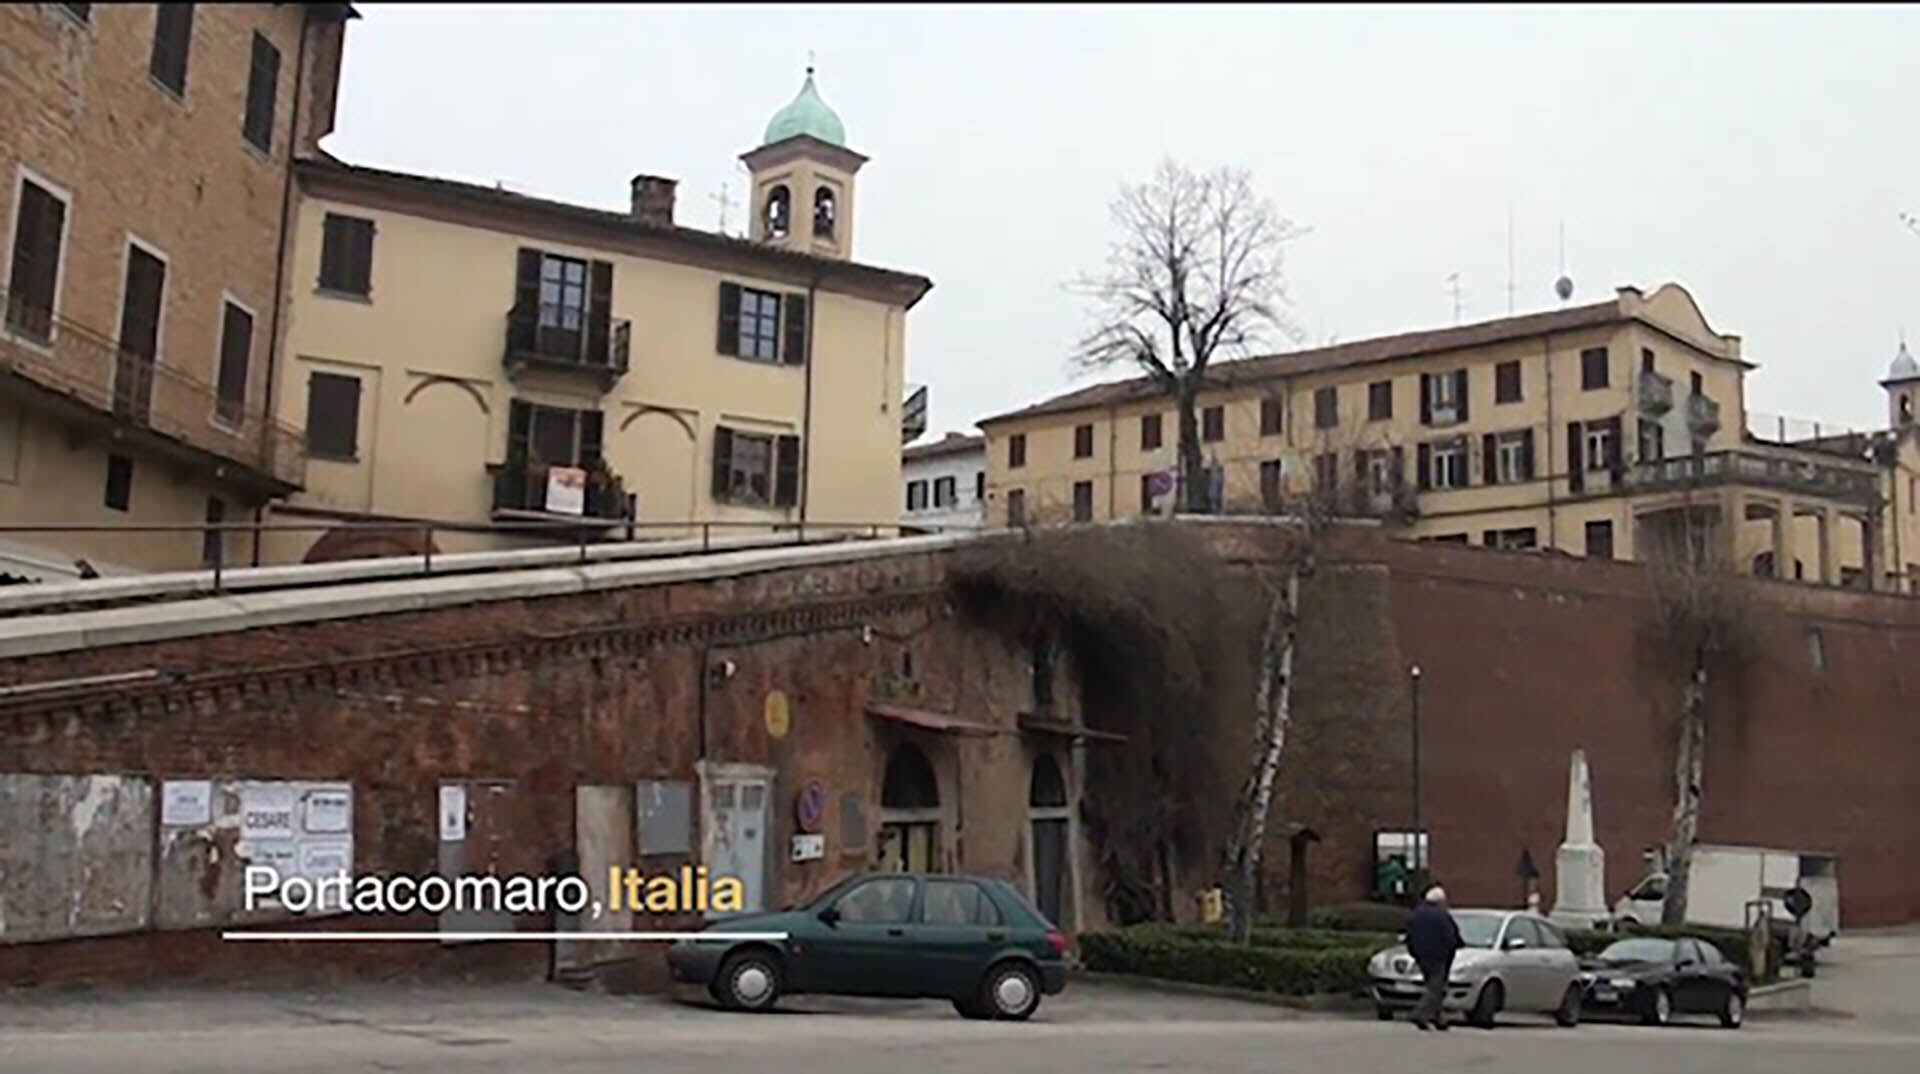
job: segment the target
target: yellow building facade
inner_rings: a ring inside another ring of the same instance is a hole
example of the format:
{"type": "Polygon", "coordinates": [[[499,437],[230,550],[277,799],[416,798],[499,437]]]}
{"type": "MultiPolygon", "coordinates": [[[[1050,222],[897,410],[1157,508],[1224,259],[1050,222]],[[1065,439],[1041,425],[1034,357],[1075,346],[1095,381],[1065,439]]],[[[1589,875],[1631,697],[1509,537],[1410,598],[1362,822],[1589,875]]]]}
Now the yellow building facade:
{"type": "Polygon", "coordinates": [[[846,148],[838,118],[818,99],[810,74],[800,96],[769,124],[765,144],[743,155],[754,181],[752,234],[742,239],[675,225],[673,180],[635,177],[625,214],[548,201],[479,186],[320,161],[303,163],[291,269],[294,294],[281,417],[308,430],[305,489],[274,514],[313,529],[270,534],[276,561],[417,550],[409,535],[434,522],[433,547],[451,551],[601,535],[682,536],[709,522],[722,532],[882,523],[896,518],[907,311],[932,287],[925,278],[852,261],[853,176],[866,158],[846,148]]]}
{"type": "MultiPolygon", "coordinates": [[[[1199,400],[1201,445],[1216,510],[1280,513],[1317,496],[1343,513],[1379,517],[1411,537],[1624,559],[1644,558],[1661,541],[1708,533],[1743,568],[1765,575],[1906,589],[1920,579],[1920,532],[1914,507],[1919,470],[1912,417],[1884,433],[1843,442],[1770,441],[1747,433],[1741,339],[1714,331],[1686,289],[1671,283],[1648,293],[1626,286],[1607,302],[1220,364],[1199,400]]],[[[988,445],[989,525],[1044,524],[1171,513],[1178,502],[1178,419],[1170,396],[1139,379],[1088,387],[980,423],[988,445]]],[[[1904,390],[1920,396],[1920,369],[1905,380],[1897,367],[1886,383],[1892,404],[1904,390]]]]}

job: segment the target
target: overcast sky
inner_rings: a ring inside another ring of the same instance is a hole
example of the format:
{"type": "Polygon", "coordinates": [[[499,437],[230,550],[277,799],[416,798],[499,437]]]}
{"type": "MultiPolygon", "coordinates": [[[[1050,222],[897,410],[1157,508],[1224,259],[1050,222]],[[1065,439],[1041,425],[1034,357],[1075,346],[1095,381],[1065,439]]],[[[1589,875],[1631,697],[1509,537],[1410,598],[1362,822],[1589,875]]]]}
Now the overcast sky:
{"type": "Polygon", "coordinates": [[[1718,330],[1744,336],[1750,408],[1857,426],[1885,422],[1881,378],[1904,327],[1920,346],[1920,237],[1901,226],[1899,211],[1920,212],[1920,8],[1324,8],[419,6],[364,3],[350,34],[333,152],[353,162],[507,185],[523,192],[623,210],[629,176],[642,171],[680,179],[679,223],[716,228],[723,182],[735,201],[729,229],[744,226],[745,172],[736,160],[798,89],[811,48],[823,97],[844,119],[850,146],[869,156],[853,206],[857,259],[930,275],[936,287],[909,317],[909,382],[931,384],[933,434],[1080,384],[1064,363],[1087,312],[1061,285],[1104,257],[1112,196],[1167,154],[1194,167],[1245,166],[1282,213],[1313,229],[1288,257],[1295,317],[1314,344],[1452,323],[1449,274],[1459,273],[1466,321],[1507,313],[1509,206],[1518,311],[1552,307],[1562,219],[1576,302],[1601,299],[1616,285],[1683,281],[1718,330]]]}

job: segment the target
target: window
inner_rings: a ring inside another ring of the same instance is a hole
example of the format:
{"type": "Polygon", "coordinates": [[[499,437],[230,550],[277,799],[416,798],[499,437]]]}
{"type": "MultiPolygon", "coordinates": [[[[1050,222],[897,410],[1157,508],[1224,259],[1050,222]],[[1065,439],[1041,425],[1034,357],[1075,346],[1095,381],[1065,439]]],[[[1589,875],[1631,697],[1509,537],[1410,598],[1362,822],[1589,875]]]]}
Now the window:
{"type": "Polygon", "coordinates": [[[1338,486],[1338,456],[1329,452],[1316,455],[1314,462],[1314,490],[1323,495],[1334,493],[1338,486]]]}
{"type": "Polygon", "coordinates": [[[1393,401],[1392,380],[1374,382],[1369,385],[1368,404],[1368,421],[1383,421],[1392,419],[1393,409],[1393,401]]]}
{"type": "Polygon", "coordinates": [[[1483,440],[1485,455],[1483,462],[1483,477],[1489,483],[1516,483],[1531,480],[1533,476],[1532,430],[1523,430],[1499,434],[1486,434],[1483,440]]]}
{"type": "Polygon", "coordinates": [[[1282,400],[1273,398],[1262,398],[1260,405],[1260,436],[1280,435],[1283,431],[1283,415],[1284,405],[1282,400]]]}
{"type": "Polygon", "coordinates": [[[1162,416],[1158,414],[1142,415],[1140,422],[1140,449],[1144,452],[1161,448],[1163,441],[1162,416]]]}
{"type": "Polygon", "coordinates": [[[1007,521],[1009,526],[1024,526],[1027,522],[1027,516],[1024,489],[1010,489],[1007,494],[1007,521]]]}
{"type": "Polygon", "coordinates": [[[150,73],[155,80],[177,95],[185,93],[194,4],[190,3],[162,3],[157,5],[155,30],[150,60],[150,73]]]}
{"type": "Polygon", "coordinates": [[[998,907],[977,884],[959,880],[928,879],[925,886],[921,919],[924,924],[958,926],[972,925],[999,926],[1003,921],[998,907]]]}
{"type": "Polygon", "coordinates": [[[224,303],[217,378],[216,417],[227,424],[238,425],[244,413],[253,333],[253,317],[250,312],[228,300],[224,303]]]}
{"type": "Polygon", "coordinates": [[[243,124],[243,134],[246,140],[264,153],[270,153],[274,123],[280,52],[266,37],[257,32],[253,35],[251,61],[243,124]]]}
{"type": "Polygon", "coordinates": [[[950,476],[937,478],[934,482],[933,489],[933,502],[935,507],[954,507],[957,503],[957,478],[950,476]]]}
{"type": "Polygon", "coordinates": [[[1427,487],[1434,489],[1448,489],[1465,487],[1468,482],[1468,452],[1465,438],[1453,438],[1422,446],[1422,451],[1429,456],[1428,464],[1425,468],[1427,473],[1427,487]]]}
{"type": "Polygon", "coordinates": [[[1531,920],[1517,915],[1508,920],[1501,942],[1503,948],[1510,949],[1520,946],[1537,947],[1539,943],[1539,938],[1531,920]]]}
{"type": "Polygon", "coordinates": [[[1540,947],[1547,949],[1563,949],[1568,946],[1564,936],[1555,925],[1549,922],[1534,919],[1533,924],[1540,940],[1540,947]]]}
{"type": "Polygon", "coordinates": [[[1315,425],[1316,429],[1330,429],[1338,426],[1338,404],[1337,385],[1316,389],[1314,399],[1315,425]]]}
{"type": "Polygon", "coordinates": [[[155,367],[157,363],[161,321],[163,316],[167,266],[163,259],[137,243],[127,245],[118,348],[112,380],[114,413],[144,424],[150,415],[155,367]]]}
{"type": "Polygon", "coordinates": [[[1153,513],[1157,482],[1155,474],[1141,474],[1140,481],[1140,489],[1139,510],[1142,515],[1149,515],[1153,513]]]}
{"type": "Polygon", "coordinates": [[[1082,424],[1075,427],[1074,432],[1074,458],[1087,458],[1092,456],[1094,448],[1093,426],[1089,424],[1082,424]]]}
{"type": "Polygon", "coordinates": [[[907,483],[906,490],[906,506],[908,511],[918,511],[926,508],[928,500],[928,483],[924,480],[915,480],[907,483]]]}
{"type": "Polygon", "coordinates": [[[804,294],[781,295],[724,282],[720,286],[720,306],[717,348],[720,353],[753,360],[793,365],[804,364],[807,347],[807,302],[804,294]]]}
{"type": "Polygon", "coordinates": [[[1704,394],[1703,377],[1699,371],[1695,370],[1690,372],[1690,390],[1693,395],[1700,396],[1704,394]]]}
{"type": "MultiPolygon", "coordinates": [[[[588,261],[524,247],[517,251],[514,300],[508,319],[508,358],[513,361],[533,357],[580,365],[609,366],[612,360],[610,307],[613,285],[613,264],[603,261],[588,261]]],[[[338,226],[334,243],[340,276],[331,279],[323,273],[321,287],[365,295],[370,286],[372,224],[352,222],[338,226]]]]}
{"type": "Polygon", "coordinates": [[[1445,426],[1465,421],[1467,417],[1467,405],[1468,371],[1463,369],[1443,373],[1422,375],[1422,424],[1445,426]]]}
{"type": "Polygon", "coordinates": [[[1642,420],[1638,426],[1639,448],[1638,457],[1641,462],[1658,461],[1664,457],[1664,428],[1656,422],[1642,420]]]}
{"type": "Polygon", "coordinates": [[[1607,348],[1589,348],[1581,352],[1582,378],[1582,390],[1602,389],[1609,386],[1608,353],[1607,348]]]}
{"type": "Polygon", "coordinates": [[[1358,476],[1362,478],[1367,492],[1376,496],[1388,495],[1393,492],[1397,476],[1394,462],[1395,450],[1375,449],[1359,453],[1358,476]]]}
{"type": "Polygon", "coordinates": [[[9,329],[42,342],[51,341],[67,206],[60,197],[29,179],[22,179],[14,223],[13,239],[7,288],[5,323],[9,329]]]}
{"type": "Polygon", "coordinates": [[[1589,558],[1612,559],[1614,555],[1613,528],[1611,520],[1594,520],[1585,523],[1585,544],[1586,554],[1589,558]]]}
{"type": "Polygon", "coordinates": [[[1468,535],[1463,533],[1439,535],[1420,538],[1420,540],[1435,543],[1448,543],[1464,545],[1470,544],[1468,535]]]}
{"type": "Polygon", "coordinates": [[[908,922],[912,909],[915,881],[907,878],[883,878],[873,879],[857,884],[838,900],[835,906],[842,923],[903,924],[908,922]]]}
{"type": "Polygon", "coordinates": [[[1610,469],[1617,456],[1618,448],[1614,426],[1611,421],[1586,423],[1584,448],[1587,469],[1591,471],[1602,471],[1610,469]]]}
{"type": "Polygon", "coordinates": [[[1077,522],[1091,521],[1093,512],[1093,486],[1091,481],[1078,481],[1073,484],[1073,520],[1077,522]]]}
{"type": "Polygon", "coordinates": [[[1274,511],[1282,506],[1284,498],[1284,469],[1281,459],[1265,460],[1260,463],[1259,476],[1262,503],[1267,510],[1274,511]]]}
{"type": "Polygon", "coordinates": [[[977,471],[975,476],[974,489],[976,502],[983,502],[986,497],[986,475],[984,471],[977,471]]]}
{"type": "Polygon", "coordinates": [[[1499,363],[1496,367],[1496,403],[1502,404],[1522,401],[1522,375],[1520,360],[1510,360],[1499,363]]]}
{"type": "Polygon", "coordinates": [[[747,505],[793,506],[797,503],[800,457],[800,442],[797,436],[752,433],[717,425],[715,433],[711,495],[715,501],[747,505]]]}
{"type": "Polygon", "coordinates": [[[1202,442],[1217,442],[1224,439],[1224,410],[1223,406],[1216,405],[1207,407],[1202,410],[1202,442]]]}
{"type": "Polygon", "coordinates": [[[1642,371],[1646,373],[1654,373],[1656,370],[1654,352],[1649,348],[1643,348],[1641,352],[1642,366],[1642,371]]]}
{"type": "Polygon", "coordinates": [[[361,384],[357,377],[323,372],[310,374],[306,423],[307,449],[311,456],[342,461],[354,461],[357,457],[357,433],[361,384]]]}
{"type": "Polygon", "coordinates": [[[1537,547],[1537,534],[1533,527],[1498,530],[1486,530],[1483,535],[1483,543],[1485,547],[1512,550],[1529,550],[1537,547]]]}
{"type": "Polygon", "coordinates": [[[131,458],[111,453],[107,458],[107,466],[104,501],[106,507],[118,511],[124,512],[129,510],[130,504],[133,464],[131,458]]]}
{"type": "MultiPolygon", "coordinates": [[[[331,213],[327,213],[323,223],[323,240],[318,287],[327,291],[364,297],[370,294],[371,259],[375,228],[372,220],[331,213]]],[[[560,297],[558,289],[567,276],[558,263],[563,259],[554,259],[557,263],[551,272],[542,264],[540,276],[542,305],[542,324],[546,322],[547,283],[552,280],[556,288],[554,301],[560,297]]],[[[584,308],[584,271],[575,274],[572,281],[576,299],[572,309],[577,331],[579,311],[584,308]]],[[[573,265],[584,267],[582,263],[574,260],[573,265]]]]}
{"type": "Polygon", "coordinates": [[[1026,434],[1014,434],[1009,438],[1008,449],[1008,468],[1019,468],[1024,467],[1026,460],[1026,434]]]}
{"type": "Polygon", "coordinates": [[[1621,464],[1620,419],[1616,417],[1597,421],[1567,423],[1568,480],[1570,489],[1576,493],[1585,490],[1585,471],[1617,471],[1621,464]]]}
{"type": "Polygon", "coordinates": [[[206,528],[203,532],[203,546],[202,553],[203,565],[212,566],[223,564],[225,557],[225,531],[221,528],[225,521],[225,503],[217,497],[208,497],[205,508],[205,516],[206,528]]]}

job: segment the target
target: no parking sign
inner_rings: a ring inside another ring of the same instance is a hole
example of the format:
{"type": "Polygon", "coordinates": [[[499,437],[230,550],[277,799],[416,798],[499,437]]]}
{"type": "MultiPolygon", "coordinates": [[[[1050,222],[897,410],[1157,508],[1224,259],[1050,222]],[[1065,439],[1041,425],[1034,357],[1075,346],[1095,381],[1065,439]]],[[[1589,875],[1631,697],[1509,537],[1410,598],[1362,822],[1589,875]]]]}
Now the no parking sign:
{"type": "Polygon", "coordinates": [[[819,831],[823,819],[826,800],[826,789],[819,779],[810,779],[796,796],[795,803],[795,818],[798,828],[804,833],[815,833],[819,831]]]}

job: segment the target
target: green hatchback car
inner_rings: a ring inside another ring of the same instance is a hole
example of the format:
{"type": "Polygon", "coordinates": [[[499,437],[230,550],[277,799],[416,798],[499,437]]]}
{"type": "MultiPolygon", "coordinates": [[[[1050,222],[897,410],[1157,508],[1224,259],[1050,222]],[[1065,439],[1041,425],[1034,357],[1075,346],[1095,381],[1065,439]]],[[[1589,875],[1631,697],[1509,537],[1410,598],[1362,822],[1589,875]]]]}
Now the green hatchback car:
{"type": "Polygon", "coordinates": [[[947,998],[964,1017],[1024,1020],[1033,1014],[1043,997],[1065,988],[1067,939],[1016,890],[1002,881],[957,875],[867,874],[847,879],[805,905],[774,913],[736,915],[709,923],[702,932],[785,934],[785,940],[688,938],[673,944],[666,953],[671,975],[678,982],[703,985],[722,1006],[764,1012],[783,994],[805,993],[908,998],[947,998]]]}

